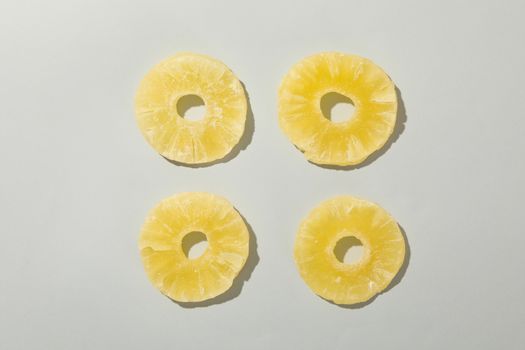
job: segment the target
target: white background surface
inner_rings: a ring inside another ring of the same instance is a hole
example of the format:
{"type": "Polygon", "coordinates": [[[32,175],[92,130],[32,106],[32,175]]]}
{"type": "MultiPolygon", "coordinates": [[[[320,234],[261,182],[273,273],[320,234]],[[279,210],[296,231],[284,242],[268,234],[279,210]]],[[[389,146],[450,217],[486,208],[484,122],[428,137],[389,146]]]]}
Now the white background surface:
{"type": "Polygon", "coordinates": [[[0,294],[0,349],[320,349],[443,349],[523,349],[525,338],[525,267],[523,215],[525,68],[523,1],[288,1],[207,1],[1,1],[0,6],[1,195],[0,294]],[[388,151],[366,166],[350,171],[327,170],[308,163],[277,128],[276,89],[285,72],[302,57],[324,50],[337,50],[369,57],[388,72],[401,92],[406,110],[405,128],[388,151]],[[209,307],[188,309],[171,302],[150,285],[143,271],[137,248],[138,233],[146,213],[160,199],[180,191],[208,191],[226,196],[247,219],[256,235],[259,261],[238,297],[209,307]],[[142,138],[134,121],[133,98],[139,80],[154,63],[182,50],[208,54],[225,62],[247,86],[256,127],[248,147],[230,161],[206,168],[194,169],[172,165],[154,152],[142,138]],[[316,297],[301,280],[292,261],[293,238],[299,222],[318,202],[337,194],[352,194],[377,202],[393,214],[406,231],[411,251],[408,268],[400,283],[368,305],[358,309],[341,308],[316,297]]]}

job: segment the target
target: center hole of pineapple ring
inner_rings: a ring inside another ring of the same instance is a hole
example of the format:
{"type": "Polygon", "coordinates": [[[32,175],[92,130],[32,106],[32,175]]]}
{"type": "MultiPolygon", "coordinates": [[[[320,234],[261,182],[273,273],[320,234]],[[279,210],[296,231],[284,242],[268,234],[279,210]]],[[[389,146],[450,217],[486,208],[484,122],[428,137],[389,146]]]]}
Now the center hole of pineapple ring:
{"type": "Polygon", "coordinates": [[[320,106],[323,116],[327,119],[335,123],[339,123],[348,121],[354,114],[355,108],[353,101],[348,97],[339,93],[335,92],[329,92],[321,97],[320,106]]]}
{"type": "Polygon", "coordinates": [[[195,259],[199,257],[204,254],[204,253],[208,247],[208,243],[206,235],[202,232],[198,231],[192,231],[184,236],[182,240],[182,249],[185,255],[189,259],[195,259]]]}
{"type": "Polygon", "coordinates": [[[179,98],[176,105],[178,115],[185,119],[193,121],[197,121],[203,119],[206,113],[206,108],[204,100],[200,96],[192,94],[188,94],[190,95],[185,95],[179,98]]]}
{"type": "Polygon", "coordinates": [[[353,264],[358,262],[363,257],[364,253],[364,248],[362,242],[354,236],[348,236],[340,239],[336,244],[333,251],[338,261],[345,264],[353,264]]]}

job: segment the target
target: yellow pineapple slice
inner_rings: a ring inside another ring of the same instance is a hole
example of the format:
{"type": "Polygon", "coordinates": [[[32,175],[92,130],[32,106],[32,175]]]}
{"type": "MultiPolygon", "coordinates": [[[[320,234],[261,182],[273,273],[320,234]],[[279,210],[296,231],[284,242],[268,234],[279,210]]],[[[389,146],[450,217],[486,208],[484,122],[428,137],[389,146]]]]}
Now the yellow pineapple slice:
{"type": "Polygon", "coordinates": [[[139,248],[146,272],[152,284],[168,297],[178,302],[198,302],[213,298],[228,290],[246,262],[249,252],[249,234],[243,218],[226,199],[209,193],[181,193],[163,200],[151,211],[145,222],[140,235],[139,248]],[[206,235],[208,246],[204,253],[198,258],[190,259],[183,250],[183,239],[193,232],[200,232],[206,235]]]}
{"type": "Polygon", "coordinates": [[[405,240],[395,220],[383,209],[376,204],[349,196],[339,196],[323,202],[311,212],[301,224],[296,239],[294,249],[294,257],[301,276],[308,286],[317,294],[323,298],[339,304],[353,304],[367,301],[387,287],[399,270],[403,263],[405,254],[405,240]],[[337,259],[334,250],[339,241],[348,237],[354,237],[362,243],[364,250],[362,258],[355,263],[347,264],[337,259]]]}
{"type": "Polygon", "coordinates": [[[393,131],[396,120],[397,100],[395,85],[384,71],[369,60],[358,56],[332,52],[327,52],[308,57],[293,66],[283,80],[279,90],[279,121],[282,129],[295,146],[302,150],[309,161],[320,164],[344,166],[357,164],[363,161],[371,154],[383,146],[393,131]],[[333,122],[324,117],[320,106],[322,97],[330,93],[337,93],[350,98],[356,109],[351,119],[343,122],[333,122]]]}
{"type": "Polygon", "coordinates": [[[190,53],[181,53],[159,63],[146,75],[140,84],[135,100],[136,117],[141,132],[152,147],[163,156],[174,161],[190,164],[208,163],[225,157],[239,141],[244,131],[247,109],[247,101],[243,86],[228,67],[218,60],[202,55],[190,53]],[[177,104],[181,98],[193,95],[200,97],[205,102],[206,112],[204,118],[197,121],[186,119],[177,112],[177,104]]]}

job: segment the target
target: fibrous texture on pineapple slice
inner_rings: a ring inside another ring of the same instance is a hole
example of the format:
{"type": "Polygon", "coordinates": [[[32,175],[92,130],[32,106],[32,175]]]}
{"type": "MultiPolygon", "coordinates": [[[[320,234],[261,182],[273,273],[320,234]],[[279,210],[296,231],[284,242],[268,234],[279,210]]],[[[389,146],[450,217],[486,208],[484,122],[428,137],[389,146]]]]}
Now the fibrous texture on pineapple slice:
{"type": "Polygon", "coordinates": [[[405,240],[395,220],[383,209],[376,204],[349,196],[339,196],[323,202],[311,212],[301,224],[296,239],[294,249],[294,257],[301,276],[308,286],[317,294],[323,298],[339,304],[353,304],[367,301],[387,287],[399,270],[403,263],[405,254],[405,240]],[[363,256],[358,262],[347,264],[338,260],[334,252],[337,243],[346,237],[354,237],[362,243],[364,250],[363,256]]]}
{"type": "Polygon", "coordinates": [[[151,211],[145,222],[140,235],[139,247],[146,272],[152,284],[168,297],[178,302],[197,302],[213,298],[228,290],[246,262],[249,252],[249,233],[243,218],[226,199],[209,193],[181,193],[163,200],[151,211]],[[201,232],[205,234],[208,242],[208,247],[200,257],[193,259],[187,257],[182,247],[184,237],[193,232],[201,232]]]}
{"type": "Polygon", "coordinates": [[[344,166],[358,164],[384,145],[393,131],[396,122],[397,100],[395,85],[384,71],[368,59],[357,56],[333,52],[326,52],[309,57],[294,65],[283,80],[279,90],[279,121],[282,129],[295,146],[302,150],[309,161],[320,164],[344,166]],[[326,118],[321,109],[321,97],[333,92],[349,97],[355,106],[355,112],[351,119],[337,123],[326,118]]]}
{"type": "Polygon", "coordinates": [[[239,141],[244,131],[247,111],[247,100],[243,86],[228,67],[218,60],[206,56],[189,53],[182,53],[160,62],[146,75],[140,84],[135,100],[136,116],[140,130],[151,146],[164,157],[174,161],[190,164],[208,163],[225,157],[239,141]],[[182,97],[196,95],[204,100],[206,111],[204,119],[196,121],[186,119],[177,112],[177,104],[182,97]]]}

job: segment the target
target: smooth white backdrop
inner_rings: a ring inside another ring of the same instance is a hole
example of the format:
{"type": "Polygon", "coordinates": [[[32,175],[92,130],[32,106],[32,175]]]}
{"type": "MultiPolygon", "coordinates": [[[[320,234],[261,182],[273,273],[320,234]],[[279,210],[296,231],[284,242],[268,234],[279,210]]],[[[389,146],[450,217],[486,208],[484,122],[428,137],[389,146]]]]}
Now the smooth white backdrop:
{"type": "Polygon", "coordinates": [[[0,156],[1,160],[0,339],[1,349],[347,349],[495,349],[522,349],[525,342],[525,305],[523,205],[525,169],[524,164],[525,32],[523,1],[141,1],[19,1],[0,2],[0,156]],[[289,68],[302,57],[327,49],[367,56],[385,69],[399,88],[407,115],[389,149],[361,168],[341,172],[310,165],[277,128],[276,87],[289,68]],[[239,295],[225,302],[201,308],[183,308],[159,294],[145,278],[137,248],[138,233],[146,213],[158,200],[180,191],[207,191],[226,196],[246,218],[257,238],[257,263],[239,295]],[[193,51],[213,56],[225,62],[246,85],[253,113],[254,133],[243,141],[245,149],[228,162],[197,169],[174,166],[147,146],[134,121],[133,97],[140,79],[153,64],[179,51],[193,51]],[[336,194],[352,194],[377,202],[395,216],[406,232],[412,254],[405,274],[398,284],[366,306],[356,309],[341,308],[316,297],[301,280],[292,261],[293,240],[299,221],[319,202],[336,194]]]}

